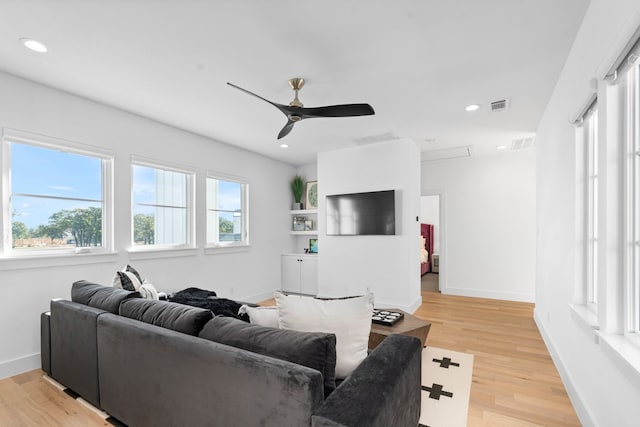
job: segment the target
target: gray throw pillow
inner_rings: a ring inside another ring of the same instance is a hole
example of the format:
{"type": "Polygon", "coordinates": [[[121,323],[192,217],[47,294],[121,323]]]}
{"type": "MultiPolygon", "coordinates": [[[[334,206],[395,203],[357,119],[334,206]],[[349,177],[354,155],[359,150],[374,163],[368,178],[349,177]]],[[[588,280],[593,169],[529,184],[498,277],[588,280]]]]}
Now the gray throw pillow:
{"type": "Polygon", "coordinates": [[[75,302],[104,310],[114,314],[118,314],[120,303],[125,300],[132,298],[139,298],[142,296],[137,292],[132,292],[103,285],[90,282],[85,280],[81,280],[73,283],[71,293],[71,300],[75,302]]]}
{"type": "Polygon", "coordinates": [[[197,336],[207,322],[213,318],[213,314],[210,310],[188,306],[176,303],[164,301],[141,299],[132,299],[123,302],[120,306],[119,315],[138,320],[147,323],[195,336],[197,336]]]}
{"type": "Polygon", "coordinates": [[[199,336],[206,339],[250,351],[256,353],[288,361],[317,370],[323,374],[325,398],[335,389],[336,338],[334,334],[328,333],[304,332],[277,329],[244,322],[238,319],[221,316],[217,316],[205,325],[199,336]]]}

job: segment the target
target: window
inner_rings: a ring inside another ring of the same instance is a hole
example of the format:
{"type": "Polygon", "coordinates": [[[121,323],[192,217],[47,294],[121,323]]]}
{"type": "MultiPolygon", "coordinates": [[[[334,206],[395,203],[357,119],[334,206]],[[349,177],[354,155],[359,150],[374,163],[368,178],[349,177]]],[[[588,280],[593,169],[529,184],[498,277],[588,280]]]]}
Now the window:
{"type": "Polygon", "coordinates": [[[588,308],[595,312],[597,311],[598,293],[598,131],[597,108],[594,102],[587,112],[584,121],[584,142],[586,146],[586,168],[587,178],[586,182],[587,186],[586,205],[587,219],[586,223],[587,227],[586,232],[586,261],[587,266],[586,279],[587,290],[586,295],[586,300],[588,308]]]}
{"type": "Polygon", "coordinates": [[[599,203],[598,190],[598,167],[599,157],[597,99],[594,93],[574,122],[577,126],[576,131],[576,166],[578,182],[576,203],[578,210],[576,218],[580,235],[584,243],[581,256],[582,278],[578,283],[580,297],[577,304],[591,311],[591,323],[598,324],[594,317],[597,312],[598,294],[598,207],[599,203]]]}
{"type": "Polygon", "coordinates": [[[133,184],[133,247],[172,248],[193,247],[193,207],[193,172],[166,166],[155,165],[140,159],[135,159],[132,166],[133,184]]]}
{"type": "Polygon", "coordinates": [[[629,150],[628,185],[628,215],[630,219],[628,231],[631,250],[629,256],[630,276],[627,292],[627,331],[636,335],[640,334],[640,59],[636,56],[627,74],[626,131],[629,150]]]}
{"type": "Polygon", "coordinates": [[[5,129],[3,142],[5,175],[8,179],[3,191],[3,206],[4,254],[10,256],[38,255],[93,252],[103,252],[111,249],[110,181],[112,162],[111,155],[78,144],[23,132],[5,129]]]}
{"type": "Polygon", "coordinates": [[[209,173],[206,180],[207,229],[207,246],[213,247],[236,246],[249,245],[248,228],[248,184],[242,179],[217,174],[209,173]]]}

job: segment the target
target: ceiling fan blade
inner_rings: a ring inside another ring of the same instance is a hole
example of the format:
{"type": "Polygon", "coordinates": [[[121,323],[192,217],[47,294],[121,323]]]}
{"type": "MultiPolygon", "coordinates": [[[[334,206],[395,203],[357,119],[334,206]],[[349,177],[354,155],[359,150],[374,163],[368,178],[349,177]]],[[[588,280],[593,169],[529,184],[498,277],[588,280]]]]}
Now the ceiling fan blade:
{"type": "Polygon", "coordinates": [[[295,122],[289,119],[287,123],[282,129],[279,133],[277,139],[280,139],[289,134],[291,131],[295,122]]]}
{"type": "MultiPolygon", "coordinates": [[[[368,104],[362,103],[360,104],[350,104],[326,106],[322,107],[300,108],[297,114],[304,118],[337,117],[350,117],[357,116],[374,115],[376,111],[368,104]]],[[[293,107],[289,107],[285,106],[285,110],[293,107]]]]}
{"type": "Polygon", "coordinates": [[[276,107],[277,108],[286,115],[288,114],[283,108],[287,107],[286,106],[273,102],[263,97],[243,88],[233,84],[229,82],[227,82],[228,85],[241,91],[258,98],[276,107]]]}

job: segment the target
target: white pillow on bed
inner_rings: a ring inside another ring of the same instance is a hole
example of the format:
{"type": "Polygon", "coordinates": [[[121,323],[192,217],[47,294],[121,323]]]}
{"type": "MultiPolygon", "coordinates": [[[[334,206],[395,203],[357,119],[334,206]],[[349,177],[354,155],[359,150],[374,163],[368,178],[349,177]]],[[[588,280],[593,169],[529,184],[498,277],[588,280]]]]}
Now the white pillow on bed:
{"type": "Polygon", "coordinates": [[[426,240],[424,237],[425,236],[420,236],[421,240],[420,252],[421,258],[421,263],[426,263],[428,259],[428,252],[425,248],[426,240]]]}

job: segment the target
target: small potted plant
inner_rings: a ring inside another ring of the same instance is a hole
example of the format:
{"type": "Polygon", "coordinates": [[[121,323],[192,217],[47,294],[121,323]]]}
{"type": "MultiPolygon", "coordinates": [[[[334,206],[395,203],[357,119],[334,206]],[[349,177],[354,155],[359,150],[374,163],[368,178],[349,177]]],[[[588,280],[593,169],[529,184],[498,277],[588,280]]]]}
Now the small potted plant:
{"type": "Polygon", "coordinates": [[[303,179],[300,175],[296,175],[291,182],[291,189],[293,193],[295,203],[293,205],[293,210],[298,210],[302,209],[302,205],[301,201],[303,193],[304,183],[303,179]]]}

